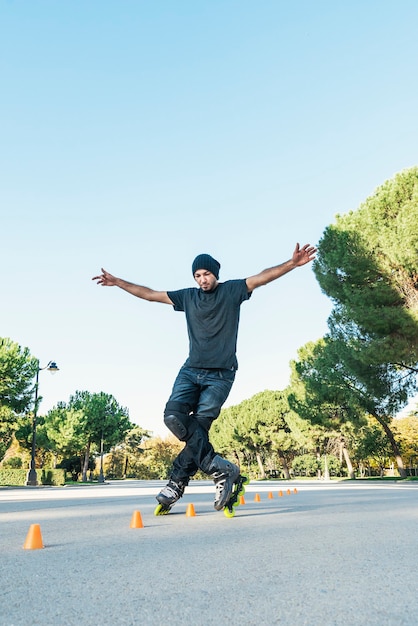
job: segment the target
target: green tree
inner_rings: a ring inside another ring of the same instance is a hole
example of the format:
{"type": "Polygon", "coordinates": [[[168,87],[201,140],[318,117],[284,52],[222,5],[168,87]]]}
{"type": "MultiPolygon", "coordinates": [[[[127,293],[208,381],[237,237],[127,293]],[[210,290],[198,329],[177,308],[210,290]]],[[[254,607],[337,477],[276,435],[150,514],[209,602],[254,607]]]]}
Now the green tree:
{"type": "Polygon", "coordinates": [[[0,460],[3,458],[12,440],[13,435],[17,427],[18,417],[30,408],[33,401],[34,387],[34,379],[38,365],[37,359],[31,356],[28,348],[23,348],[8,338],[0,338],[0,460]]]}
{"type": "Polygon", "coordinates": [[[46,449],[55,455],[55,457],[65,457],[80,456],[85,446],[85,440],[86,414],[80,409],[75,409],[67,405],[63,402],[59,402],[56,407],[50,410],[39,428],[39,447],[46,449]]]}
{"type": "Polygon", "coordinates": [[[135,426],[126,433],[126,434],[123,442],[114,447],[106,458],[106,475],[110,475],[119,478],[123,478],[129,475],[136,476],[138,462],[141,462],[144,452],[142,445],[144,441],[150,439],[150,432],[139,426],[135,426]]]}
{"type": "Polygon", "coordinates": [[[82,458],[82,480],[86,482],[90,456],[93,451],[100,451],[102,442],[104,452],[109,451],[112,446],[123,442],[125,435],[133,426],[129,420],[128,410],[120,406],[112,395],[103,392],[97,393],[91,393],[87,391],[76,391],[67,404],[61,403],[49,412],[45,419],[45,428],[52,449],[56,452],[73,456],[78,453],[82,458]]]}
{"type": "Polygon", "coordinates": [[[289,401],[294,409],[314,423],[318,423],[339,429],[347,422],[359,427],[363,425],[367,414],[376,419],[383,429],[389,441],[401,476],[406,476],[400,450],[390,426],[393,415],[407,397],[411,382],[409,375],[405,377],[389,364],[367,365],[359,358],[355,349],[351,344],[327,337],[314,344],[310,344],[299,350],[299,361],[292,363],[293,377],[298,377],[303,386],[303,395],[290,397],[289,401]]]}
{"type": "MultiPolygon", "coordinates": [[[[61,460],[57,467],[66,471],[66,473],[70,473],[72,481],[77,482],[82,471],[82,464],[85,461],[78,455],[75,456],[67,457],[61,460]]],[[[95,461],[93,457],[89,457],[88,470],[93,471],[95,468],[95,461]]]]}
{"type": "Polygon", "coordinates": [[[418,464],[418,414],[416,413],[393,421],[393,428],[404,458],[411,470],[416,468],[418,464]]]}
{"type": "Polygon", "coordinates": [[[326,340],[322,339],[315,343],[309,342],[298,350],[298,360],[291,362],[291,380],[287,391],[289,405],[300,418],[309,424],[307,431],[308,449],[315,450],[318,458],[336,450],[337,446],[347,466],[348,475],[353,479],[355,475],[347,443],[350,439],[351,425],[361,422],[364,412],[351,398],[345,385],[340,382],[338,371],[334,371],[334,364],[320,358],[328,356],[325,352],[326,340]],[[325,369],[328,379],[323,378],[321,367],[325,369]]]}
{"type": "Polygon", "coordinates": [[[0,338],[0,405],[8,407],[16,413],[22,413],[28,409],[33,401],[34,381],[38,365],[38,361],[35,357],[31,356],[28,348],[23,348],[18,344],[7,338],[0,338]]]}
{"type": "MultiPolygon", "coordinates": [[[[46,437],[44,424],[45,420],[44,416],[38,415],[36,419],[36,434],[35,467],[44,467],[48,463],[49,457],[53,456],[47,437],[46,437]]],[[[21,449],[31,453],[33,432],[33,413],[26,413],[19,418],[15,433],[15,436],[21,449]]]]}
{"type": "MultiPolygon", "coordinates": [[[[248,465],[252,464],[253,458],[257,464],[260,478],[266,478],[266,464],[270,464],[274,468],[277,459],[281,465],[286,478],[290,477],[288,460],[292,455],[295,448],[300,446],[292,431],[297,429],[295,419],[292,415],[288,405],[286,392],[267,390],[255,395],[237,405],[222,410],[220,416],[213,425],[211,432],[211,438],[217,451],[234,455],[238,461],[242,455],[248,465]]],[[[301,436],[298,430],[297,435],[301,436]]]]}
{"type": "Polygon", "coordinates": [[[297,476],[302,475],[310,477],[313,477],[317,475],[320,469],[320,462],[316,455],[312,454],[303,454],[298,456],[293,460],[292,464],[292,468],[294,472],[297,476]]]}
{"type": "Polygon", "coordinates": [[[85,451],[83,468],[82,473],[82,481],[87,480],[87,474],[91,445],[95,443],[99,451],[102,444],[104,452],[108,451],[111,447],[123,441],[127,431],[131,429],[133,425],[129,420],[129,414],[127,409],[120,406],[112,395],[103,393],[103,392],[92,394],[86,391],[77,391],[75,395],[70,398],[70,407],[76,410],[81,410],[84,414],[84,424],[83,433],[85,437],[85,451]]]}
{"type": "MultiPolygon", "coordinates": [[[[334,306],[328,322],[330,331],[314,363],[300,363],[299,372],[314,393],[314,388],[337,409],[341,394],[344,399],[343,406],[352,416],[358,412],[356,407],[373,416],[383,428],[390,442],[401,475],[405,474],[401,455],[390,426],[391,419],[417,389],[418,336],[418,167],[400,173],[382,186],[356,210],[342,216],[337,216],[336,223],[327,228],[318,246],[318,256],[313,268],[322,290],[333,300],[334,306]]],[[[338,419],[345,417],[337,414],[338,419]]]]}
{"type": "Polygon", "coordinates": [[[12,441],[17,426],[16,421],[16,415],[9,407],[0,405],[0,461],[3,459],[12,441]]]}
{"type": "Polygon", "coordinates": [[[358,462],[361,475],[364,475],[364,465],[370,474],[376,467],[382,477],[385,468],[389,465],[393,452],[391,445],[382,426],[370,417],[367,417],[366,423],[359,428],[357,439],[354,445],[354,456],[358,462]]]}
{"type": "Polygon", "coordinates": [[[411,374],[416,374],[418,359],[418,167],[414,167],[399,174],[385,183],[355,211],[336,218],[336,222],[326,229],[318,247],[318,256],[313,265],[314,272],[322,289],[334,302],[334,309],[330,317],[331,334],[342,336],[348,335],[358,351],[358,357],[367,365],[389,364],[411,374]]]}
{"type": "Polygon", "coordinates": [[[140,461],[137,465],[136,470],[140,477],[146,479],[164,479],[168,478],[174,459],[185,445],[172,435],[164,439],[157,437],[152,438],[143,444],[143,454],[140,461]]]}

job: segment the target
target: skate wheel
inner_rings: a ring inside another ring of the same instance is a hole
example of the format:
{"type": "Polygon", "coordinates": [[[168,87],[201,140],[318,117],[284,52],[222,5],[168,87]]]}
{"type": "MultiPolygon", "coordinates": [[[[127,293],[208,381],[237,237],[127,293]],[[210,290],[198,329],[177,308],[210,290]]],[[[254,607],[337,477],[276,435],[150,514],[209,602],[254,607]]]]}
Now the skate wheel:
{"type": "Polygon", "coordinates": [[[240,503],[239,504],[239,500],[237,500],[232,503],[233,508],[238,507],[240,503]]]}
{"type": "Polygon", "coordinates": [[[157,516],[165,515],[169,513],[169,509],[165,508],[162,504],[158,504],[154,511],[154,515],[157,516]]]}
{"type": "Polygon", "coordinates": [[[245,487],[243,486],[238,493],[238,496],[243,496],[245,493],[245,487]]]}
{"type": "Polygon", "coordinates": [[[234,509],[230,510],[230,509],[226,507],[224,510],[224,515],[228,518],[233,518],[235,515],[235,511],[234,509]]]}

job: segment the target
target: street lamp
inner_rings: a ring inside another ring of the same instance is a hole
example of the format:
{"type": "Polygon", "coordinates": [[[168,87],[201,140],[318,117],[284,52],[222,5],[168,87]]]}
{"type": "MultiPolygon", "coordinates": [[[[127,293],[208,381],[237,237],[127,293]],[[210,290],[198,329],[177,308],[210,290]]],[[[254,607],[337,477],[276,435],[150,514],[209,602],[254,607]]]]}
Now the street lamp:
{"type": "Polygon", "coordinates": [[[98,479],[98,483],[104,483],[105,479],[103,469],[103,451],[104,447],[103,432],[103,426],[102,429],[101,433],[100,452],[100,470],[98,479]]]}
{"type": "Polygon", "coordinates": [[[43,368],[39,368],[39,360],[36,374],[35,391],[34,408],[32,426],[32,440],[31,457],[30,468],[27,475],[26,486],[37,486],[37,475],[35,465],[36,441],[36,427],[38,400],[39,372],[46,369],[53,374],[60,370],[55,362],[51,361],[43,368]]]}

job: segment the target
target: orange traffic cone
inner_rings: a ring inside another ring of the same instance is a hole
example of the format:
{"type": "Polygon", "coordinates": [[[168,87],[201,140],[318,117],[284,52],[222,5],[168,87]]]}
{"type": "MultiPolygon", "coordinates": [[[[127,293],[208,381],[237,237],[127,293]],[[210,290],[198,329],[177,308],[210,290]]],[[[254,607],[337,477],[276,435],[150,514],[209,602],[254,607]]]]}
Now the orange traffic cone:
{"type": "Polygon", "coordinates": [[[273,499],[273,494],[274,493],[270,492],[268,494],[268,499],[273,499]]]}
{"type": "Polygon", "coordinates": [[[257,492],[257,494],[255,494],[254,501],[256,502],[260,502],[261,500],[260,501],[260,496],[257,492]]]}
{"type": "Polygon", "coordinates": [[[130,528],[144,528],[141,515],[141,513],[137,510],[133,513],[130,524],[130,528]]]}
{"type": "Polygon", "coordinates": [[[191,503],[189,503],[187,507],[186,514],[187,517],[192,517],[196,516],[195,509],[194,510],[194,505],[191,503]]]}
{"type": "Polygon", "coordinates": [[[294,491],[295,494],[299,492],[298,491],[296,487],[295,486],[294,491]]]}
{"type": "Polygon", "coordinates": [[[26,549],[31,550],[44,548],[40,526],[39,524],[32,524],[29,529],[23,548],[26,549]]]}
{"type": "Polygon", "coordinates": [[[245,499],[243,495],[241,495],[239,499],[239,501],[240,505],[244,505],[245,503],[245,499]]]}
{"type": "Polygon", "coordinates": [[[281,489],[278,493],[278,496],[281,497],[283,496],[283,492],[281,489]]]}
{"type": "Polygon", "coordinates": [[[287,489],[287,495],[291,495],[291,493],[290,489],[287,489]]]}

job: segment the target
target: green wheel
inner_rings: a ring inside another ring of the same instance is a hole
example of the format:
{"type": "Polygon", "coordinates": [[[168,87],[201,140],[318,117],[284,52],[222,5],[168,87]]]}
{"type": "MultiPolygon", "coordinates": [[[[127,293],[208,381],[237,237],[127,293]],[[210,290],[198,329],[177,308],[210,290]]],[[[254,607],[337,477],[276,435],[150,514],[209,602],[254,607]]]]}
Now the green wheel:
{"type": "Polygon", "coordinates": [[[157,516],[165,515],[169,513],[169,509],[166,509],[161,503],[159,504],[158,504],[154,511],[154,515],[157,516]]]}
{"type": "Polygon", "coordinates": [[[243,496],[245,493],[245,488],[244,485],[238,493],[238,496],[243,496]]]}
{"type": "Polygon", "coordinates": [[[240,503],[239,504],[239,500],[235,500],[237,501],[233,502],[232,506],[234,507],[232,508],[238,507],[240,503]]]}
{"type": "Polygon", "coordinates": [[[225,507],[224,510],[224,515],[228,518],[233,518],[235,515],[235,511],[233,509],[231,510],[227,507],[225,507]]]}

